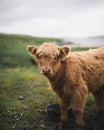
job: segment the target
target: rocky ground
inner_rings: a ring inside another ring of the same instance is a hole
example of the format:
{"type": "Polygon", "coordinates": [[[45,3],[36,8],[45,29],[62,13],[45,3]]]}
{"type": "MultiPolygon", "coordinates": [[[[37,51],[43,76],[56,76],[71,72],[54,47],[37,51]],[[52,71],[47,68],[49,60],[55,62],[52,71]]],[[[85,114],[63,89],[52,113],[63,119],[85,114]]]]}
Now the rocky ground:
{"type": "MultiPolygon", "coordinates": [[[[87,115],[84,115],[84,119],[85,123],[83,127],[82,128],[80,127],[81,128],[77,127],[76,123],[75,125],[75,120],[73,114],[70,112],[68,115],[68,123],[67,127],[64,127],[60,130],[104,130],[104,113],[100,114],[96,113],[91,113],[87,115]]],[[[50,116],[43,112],[44,113],[41,113],[43,118],[41,118],[40,123],[38,121],[38,126],[35,128],[38,130],[38,129],[41,130],[59,130],[59,125],[58,127],[59,121],[59,116],[56,117],[56,116],[53,115],[55,114],[51,115],[50,116]]]]}

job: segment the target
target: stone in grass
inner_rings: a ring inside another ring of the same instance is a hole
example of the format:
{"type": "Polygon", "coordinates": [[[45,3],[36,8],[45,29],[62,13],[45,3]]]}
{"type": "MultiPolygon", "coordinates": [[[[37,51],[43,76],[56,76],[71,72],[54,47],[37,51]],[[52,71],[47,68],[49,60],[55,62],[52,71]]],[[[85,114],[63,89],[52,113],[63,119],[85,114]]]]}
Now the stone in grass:
{"type": "Polygon", "coordinates": [[[24,96],[19,96],[18,100],[23,100],[24,98],[24,96]]]}

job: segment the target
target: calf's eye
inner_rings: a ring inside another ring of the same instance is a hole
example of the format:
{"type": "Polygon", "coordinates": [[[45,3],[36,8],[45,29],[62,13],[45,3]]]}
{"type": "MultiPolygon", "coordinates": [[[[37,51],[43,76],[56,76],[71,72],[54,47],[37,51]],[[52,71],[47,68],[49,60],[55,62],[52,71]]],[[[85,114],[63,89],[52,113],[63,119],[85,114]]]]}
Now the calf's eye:
{"type": "Polygon", "coordinates": [[[40,60],[43,58],[39,57],[37,58],[40,60]]]}
{"type": "Polygon", "coordinates": [[[57,57],[54,57],[54,60],[57,60],[57,57]]]}

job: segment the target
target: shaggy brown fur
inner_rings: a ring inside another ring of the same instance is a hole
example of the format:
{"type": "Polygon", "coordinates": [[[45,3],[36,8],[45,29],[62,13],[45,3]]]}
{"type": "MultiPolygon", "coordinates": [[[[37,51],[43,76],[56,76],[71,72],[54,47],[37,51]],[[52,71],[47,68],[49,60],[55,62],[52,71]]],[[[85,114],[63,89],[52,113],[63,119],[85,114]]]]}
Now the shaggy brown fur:
{"type": "Polygon", "coordinates": [[[83,124],[83,117],[84,107],[86,102],[86,98],[89,91],[91,91],[94,96],[95,100],[95,109],[97,112],[102,111],[104,111],[104,47],[97,49],[90,50],[85,52],[79,52],[71,53],[70,48],[69,48],[65,46],[64,47],[60,47],[50,43],[45,43],[38,47],[32,46],[32,45],[27,47],[27,48],[29,52],[38,63],[39,67],[41,71],[48,79],[50,81],[51,87],[56,94],[57,94],[60,99],[61,113],[61,122],[65,122],[67,119],[67,111],[68,107],[72,107],[75,116],[76,122],[79,125],[83,124]]]}

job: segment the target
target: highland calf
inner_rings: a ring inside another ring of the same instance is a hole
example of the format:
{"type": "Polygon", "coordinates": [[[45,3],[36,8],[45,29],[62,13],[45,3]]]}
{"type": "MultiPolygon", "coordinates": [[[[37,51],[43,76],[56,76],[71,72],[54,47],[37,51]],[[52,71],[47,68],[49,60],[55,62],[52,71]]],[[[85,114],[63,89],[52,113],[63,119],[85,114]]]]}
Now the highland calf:
{"type": "Polygon", "coordinates": [[[60,98],[61,116],[60,118],[62,123],[66,122],[67,120],[67,110],[70,106],[72,108],[74,113],[76,122],[79,126],[83,124],[83,117],[84,107],[86,102],[86,98],[89,91],[92,92],[93,95],[95,99],[95,109],[97,112],[104,111],[104,47],[83,52],[71,52],[70,48],[65,46],[61,47],[55,45],[50,43],[45,43],[38,47],[36,47],[31,45],[26,47],[32,57],[37,61],[41,72],[43,74],[47,77],[50,83],[53,90],[58,96],[60,98]]]}

